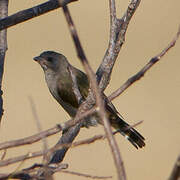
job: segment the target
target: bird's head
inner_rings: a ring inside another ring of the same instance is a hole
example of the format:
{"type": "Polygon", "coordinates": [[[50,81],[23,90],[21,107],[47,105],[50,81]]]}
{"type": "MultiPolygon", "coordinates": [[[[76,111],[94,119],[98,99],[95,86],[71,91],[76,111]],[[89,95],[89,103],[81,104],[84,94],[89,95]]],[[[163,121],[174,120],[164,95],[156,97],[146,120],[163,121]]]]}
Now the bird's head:
{"type": "Polygon", "coordinates": [[[68,62],[65,56],[59,53],[52,51],[46,51],[42,53],[38,56],[33,58],[36,62],[38,62],[45,72],[47,71],[51,71],[56,72],[60,70],[65,70],[67,68],[68,64],[68,62]]]}

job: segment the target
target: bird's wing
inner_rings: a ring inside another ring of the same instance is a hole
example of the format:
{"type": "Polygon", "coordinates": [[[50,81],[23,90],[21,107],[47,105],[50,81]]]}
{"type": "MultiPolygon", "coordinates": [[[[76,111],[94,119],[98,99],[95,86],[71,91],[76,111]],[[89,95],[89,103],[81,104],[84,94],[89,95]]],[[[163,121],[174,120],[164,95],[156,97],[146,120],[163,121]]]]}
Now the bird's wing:
{"type": "MultiPolygon", "coordinates": [[[[61,78],[58,79],[57,84],[57,90],[59,98],[60,100],[61,98],[61,102],[59,102],[68,113],[71,114],[72,110],[77,110],[79,106],[76,96],[74,93],[73,88],[73,83],[72,78],[69,73],[69,76],[65,78],[67,78],[68,79],[63,79],[63,82],[61,78]],[[70,108],[71,110],[71,112],[69,112],[70,108]]],[[[73,69],[73,73],[75,73],[75,75],[78,87],[79,90],[83,99],[85,99],[86,98],[88,94],[89,84],[87,76],[81,71],[77,70],[74,67],[73,69]]]]}
{"type": "Polygon", "coordinates": [[[78,87],[80,92],[83,99],[86,99],[87,95],[88,97],[89,87],[89,81],[87,75],[83,72],[75,68],[74,67],[74,71],[73,71],[75,74],[78,87]]]}
{"type": "MultiPolygon", "coordinates": [[[[77,69],[75,69],[74,72],[76,73],[77,83],[79,87],[80,92],[81,94],[84,99],[87,97],[89,88],[89,82],[86,74],[81,71],[77,69]]],[[[121,114],[120,114],[112,103],[113,102],[110,102],[105,94],[103,92],[102,96],[104,96],[101,98],[105,99],[106,103],[105,101],[106,107],[110,113],[114,114],[118,114],[122,119],[124,119],[121,114]]]]}

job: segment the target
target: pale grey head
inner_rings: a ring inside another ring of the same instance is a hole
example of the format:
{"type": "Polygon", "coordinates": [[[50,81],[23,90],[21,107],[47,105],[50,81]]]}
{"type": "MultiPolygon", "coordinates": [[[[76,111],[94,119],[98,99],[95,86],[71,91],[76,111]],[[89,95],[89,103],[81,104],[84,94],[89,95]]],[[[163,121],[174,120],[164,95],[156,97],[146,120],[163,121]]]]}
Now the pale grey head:
{"type": "Polygon", "coordinates": [[[39,55],[40,56],[34,57],[34,60],[38,62],[46,73],[46,71],[50,71],[57,72],[59,69],[64,70],[62,69],[67,69],[67,68],[69,64],[65,56],[59,53],[52,51],[44,51],[44,52],[39,55]]]}

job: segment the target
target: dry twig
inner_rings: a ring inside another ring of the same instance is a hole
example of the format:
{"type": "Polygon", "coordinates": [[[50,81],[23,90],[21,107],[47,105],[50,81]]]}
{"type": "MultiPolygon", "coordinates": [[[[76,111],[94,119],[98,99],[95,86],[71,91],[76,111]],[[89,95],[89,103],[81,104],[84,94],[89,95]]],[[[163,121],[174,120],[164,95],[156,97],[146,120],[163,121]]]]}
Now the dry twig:
{"type": "MultiPolygon", "coordinates": [[[[26,21],[39,16],[46,13],[61,7],[61,6],[58,2],[58,0],[50,0],[44,3],[33,7],[25,10],[20,11],[14,14],[7,17],[3,18],[0,19],[0,30],[2,30],[10,27],[15,25],[26,21]]],[[[62,0],[62,5],[67,4],[73,2],[78,0],[62,0]]],[[[8,1],[8,0],[3,0],[5,1],[9,2],[8,1]]],[[[1,2],[2,0],[0,0],[1,2]]]]}
{"type": "Polygon", "coordinates": [[[4,149],[13,148],[11,147],[16,147],[24,145],[31,144],[40,140],[43,138],[44,138],[57,133],[61,131],[62,129],[60,125],[56,125],[55,127],[51,128],[40,133],[38,133],[34,135],[24,138],[16,140],[9,141],[1,143],[0,144],[0,150],[4,149]]]}
{"type": "Polygon", "coordinates": [[[111,176],[96,176],[82,173],[75,172],[66,170],[63,170],[60,172],[65,173],[75,175],[84,177],[94,179],[109,179],[113,177],[111,176]]]}
{"type": "MultiPolygon", "coordinates": [[[[4,68],[4,64],[5,56],[7,49],[7,30],[2,30],[4,31],[0,31],[0,123],[3,115],[3,104],[2,93],[3,95],[2,87],[2,83],[4,68]]],[[[0,18],[4,18],[4,17],[8,16],[8,0],[1,0],[0,3],[0,18]]]]}
{"type": "Polygon", "coordinates": [[[73,90],[79,105],[82,103],[83,99],[78,87],[77,82],[77,80],[73,72],[71,65],[69,65],[68,69],[72,79],[73,85],[73,90]]]}
{"type": "Polygon", "coordinates": [[[131,0],[131,1],[123,17],[119,19],[116,15],[116,11],[115,0],[109,0],[110,14],[110,37],[108,49],[107,49],[101,64],[98,69],[96,73],[99,84],[100,89],[103,91],[107,86],[110,80],[112,69],[115,63],[121,49],[121,48],[125,41],[125,37],[129,22],[134,14],[140,3],[140,0],[131,0]]]}
{"type": "MultiPolygon", "coordinates": [[[[43,175],[44,173],[44,178],[49,180],[53,180],[53,178],[51,174],[52,173],[49,173],[48,163],[49,159],[49,156],[45,152],[49,151],[48,150],[47,140],[44,138],[40,139],[42,140],[43,148],[43,166],[41,169],[40,167],[37,173],[38,173],[40,177],[42,173],[43,175]]],[[[36,110],[35,104],[32,98],[30,97],[29,96],[30,106],[31,104],[32,113],[36,123],[39,134],[42,130],[42,127],[39,119],[38,114],[36,110]]]]}
{"type": "MultiPolygon", "coordinates": [[[[81,145],[85,145],[93,143],[97,141],[98,140],[103,140],[108,137],[105,135],[96,135],[92,137],[72,143],[65,142],[63,145],[63,142],[62,142],[54,147],[49,149],[45,152],[41,151],[34,152],[32,153],[28,153],[28,157],[27,154],[12,158],[1,161],[0,162],[0,167],[6,166],[11,164],[19,162],[26,159],[30,159],[38,157],[43,155],[47,153],[50,154],[53,152],[59,153],[58,152],[57,150],[61,148],[61,153],[63,148],[72,148],[77,147],[81,145]]],[[[139,122],[131,126],[128,127],[131,128],[132,128],[137,126],[143,122],[144,121],[139,121],[139,122]]],[[[113,134],[114,135],[120,131],[114,131],[113,134]]],[[[56,155],[55,157],[57,158],[56,155]]]]}
{"type": "Polygon", "coordinates": [[[109,96],[108,99],[111,101],[115,98],[121,94],[129,87],[138,80],[143,77],[146,72],[155,64],[168,52],[171,48],[175,46],[176,42],[178,39],[180,35],[180,25],[179,27],[176,35],[165,49],[164,49],[158,54],[149,61],[138,73],[134,75],[130,78],[118,89],[109,96]]]}

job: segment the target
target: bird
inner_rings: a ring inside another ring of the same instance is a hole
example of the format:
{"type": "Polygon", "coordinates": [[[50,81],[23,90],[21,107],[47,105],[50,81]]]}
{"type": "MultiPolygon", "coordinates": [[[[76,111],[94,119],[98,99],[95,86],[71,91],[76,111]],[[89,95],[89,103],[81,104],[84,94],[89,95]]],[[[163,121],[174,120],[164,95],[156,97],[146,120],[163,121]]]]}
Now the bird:
{"type": "MultiPolygon", "coordinates": [[[[74,118],[80,105],[74,92],[73,87],[73,82],[71,74],[69,69],[70,67],[76,79],[76,83],[79,91],[84,101],[88,95],[90,84],[87,75],[83,72],[70,64],[66,57],[62,54],[57,52],[51,51],[45,51],[40,54],[32,59],[39,63],[43,70],[45,75],[45,79],[50,92],[56,100],[64,109],[68,113],[70,117],[74,118]]],[[[118,112],[114,105],[109,101],[106,95],[102,92],[102,96],[105,100],[105,110],[108,119],[112,127],[117,130],[127,139],[128,139],[135,148],[141,148],[145,146],[145,138],[138,132],[127,123],[125,122],[123,117],[118,112]]],[[[84,126],[88,127],[91,126],[95,126],[98,124],[102,124],[99,117],[97,113],[91,115],[87,118],[84,126]]]]}

